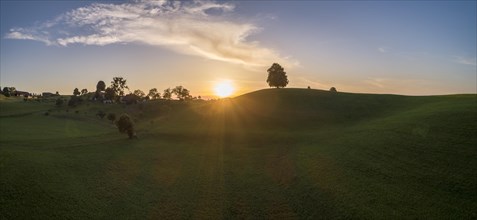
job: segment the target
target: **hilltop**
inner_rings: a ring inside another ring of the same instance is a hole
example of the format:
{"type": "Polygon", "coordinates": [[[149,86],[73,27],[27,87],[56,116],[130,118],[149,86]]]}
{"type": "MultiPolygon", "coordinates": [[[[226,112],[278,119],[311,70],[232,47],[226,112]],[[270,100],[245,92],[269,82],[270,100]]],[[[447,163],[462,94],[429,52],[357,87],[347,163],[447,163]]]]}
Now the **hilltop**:
{"type": "Polygon", "coordinates": [[[229,99],[187,102],[158,100],[134,105],[106,105],[94,103],[85,103],[75,108],[56,108],[53,102],[28,102],[0,99],[0,217],[9,219],[35,216],[42,218],[324,218],[475,218],[477,174],[477,100],[477,95],[411,96],[342,93],[306,89],[265,89],[229,99]],[[97,118],[96,113],[100,112],[128,113],[135,120],[139,140],[128,140],[109,120],[97,118]]]}

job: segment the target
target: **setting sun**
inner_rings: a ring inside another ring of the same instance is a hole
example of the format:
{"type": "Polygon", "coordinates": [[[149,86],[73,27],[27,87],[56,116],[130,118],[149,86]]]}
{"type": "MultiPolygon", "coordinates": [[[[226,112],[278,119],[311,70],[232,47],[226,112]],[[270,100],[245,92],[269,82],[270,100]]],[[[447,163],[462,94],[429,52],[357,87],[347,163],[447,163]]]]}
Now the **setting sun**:
{"type": "Polygon", "coordinates": [[[231,82],[229,81],[220,81],[222,82],[218,82],[214,87],[214,91],[216,95],[222,98],[230,96],[234,91],[234,88],[231,82]]]}

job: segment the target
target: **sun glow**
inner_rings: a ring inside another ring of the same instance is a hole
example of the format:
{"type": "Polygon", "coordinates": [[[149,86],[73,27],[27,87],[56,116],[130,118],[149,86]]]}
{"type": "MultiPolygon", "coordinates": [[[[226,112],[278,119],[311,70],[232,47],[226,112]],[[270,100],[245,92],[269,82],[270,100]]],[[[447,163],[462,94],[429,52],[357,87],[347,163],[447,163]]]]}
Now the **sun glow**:
{"type": "Polygon", "coordinates": [[[234,91],[235,90],[233,85],[232,85],[231,81],[221,81],[217,83],[216,83],[214,87],[214,90],[215,94],[221,98],[224,98],[230,96],[234,91]]]}

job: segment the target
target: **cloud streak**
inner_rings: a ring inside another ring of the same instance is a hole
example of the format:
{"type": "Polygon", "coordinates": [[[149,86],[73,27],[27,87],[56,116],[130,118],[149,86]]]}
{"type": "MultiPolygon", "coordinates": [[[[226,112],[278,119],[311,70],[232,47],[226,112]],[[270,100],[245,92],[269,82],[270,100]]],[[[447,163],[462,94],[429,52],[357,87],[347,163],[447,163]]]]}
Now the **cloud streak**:
{"type": "Polygon", "coordinates": [[[454,62],[461,64],[468,65],[476,66],[477,64],[477,59],[476,57],[472,58],[463,57],[457,56],[455,56],[454,62]]]}
{"type": "Polygon", "coordinates": [[[386,47],[380,47],[379,46],[378,51],[382,53],[386,53],[390,51],[390,48],[386,47]]]}
{"type": "Polygon", "coordinates": [[[242,64],[253,67],[267,66],[274,62],[280,62],[293,67],[297,62],[279,55],[277,51],[262,46],[257,42],[246,39],[261,29],[251,22],[237,21],[231,18],[235,6],[227,3],[219,3],[208,1],[193,1],[189,2],[169,1],[138,1],[133,3],[115,4],[94,3],[88,6],[78,8],[60,15],[51,21],[46,21],[35,27],[21,28],[13,28],[4,37],[10,39],[33,40],[42,42],[47,45],[66,46],[74,44],[91,45],[97,45],[102,46],[112,44],[143,44],[163,47],[179,53],[198,56],[210,59],[242,64]]]}
{"type": "Polygon", "coordinates": [[[406,91],[419,91],[419,90],[423,91],[427,89],[432,82],[433,81],[428,81],[421,79],[409,79],[387,78],[369,78],[360,82],[361,84],[366,86],[370,91],[377,92],[385,92],[398,93],[402,93],[406,91]]]}

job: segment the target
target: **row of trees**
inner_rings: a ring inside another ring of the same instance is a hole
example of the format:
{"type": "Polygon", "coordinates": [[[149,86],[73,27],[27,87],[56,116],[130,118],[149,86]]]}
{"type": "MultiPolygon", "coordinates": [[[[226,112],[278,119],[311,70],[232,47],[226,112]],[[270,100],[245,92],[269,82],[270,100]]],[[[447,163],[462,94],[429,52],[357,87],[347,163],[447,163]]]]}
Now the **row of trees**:
{"type": "MultiPolygon", "coordinates": [[[[155,88],[150,89],[147,94],[139,89],[133,91],[126,95],[126,88],[129,92],[129,88],[127,85],[127,80],[122,77],[114,77],[109,87],[106,87],[105,81],[99,81],[96,86],[96,91],[94,92],[93,99],[101,101],[104,100],[118,101],[120,97],[122,97],[127,100],[140,100],[144,99],[149,100],[161,99],[171,100],[174,94],[179,100],[188,100],[196,98],[190,95],[190,91],[182,86],[177,86],[174,88],[168,88],[164,90],[162,94],[155,88]]],[[[82,89],[81,91],[76,87],[73,92],[73,96],[79,96],[88,95],[88,89],[82,89]]]]}
{"type": "Polygon", "coordinates": [[[73,92],[73,95],[76,96],[84,95],[88,94],[88,90],[86,89],[82,89],[80,92],[78,88],[75,88],[73,92]]]}
{"type": "MultiPolygon", "coordinates": [[[[127,95],[125,95],[126,88],[129,92],[129,88],[127,85],[127,80],[122,77],[113,77],[113,79],[110,86],[107,88],[105,82],[101,80],[97,83],[93,98],[96,100],[105,100],[118,101],[119,97],[124,97],[138,99],[144,99],[148,100],[161,99],[171,100],[174,94],[179,100],[186,100],[195,99],[190,95],[190,91],[182,86],[177,86],[174,88],[168,88],[164,90],[162,94],[155,88],[150,89],[147,95],[143,91],[138,89],[131,92],[127,95]]],[[[283,68],[277,63],[275,63],[267,70],[268,74],[267,82],[270,87],[282,88],[286,86],[289,82],[286,73],[283,68]]],[[[76,87],[73,92],[73,96],[80,96],[88,94],[88,89],[82,89],[81,91],[76,87]]],[[[196,98],[200,98],[200,96],[196,98]]]]}

